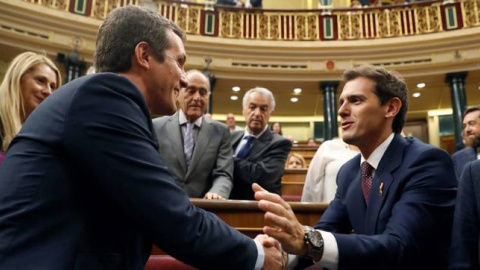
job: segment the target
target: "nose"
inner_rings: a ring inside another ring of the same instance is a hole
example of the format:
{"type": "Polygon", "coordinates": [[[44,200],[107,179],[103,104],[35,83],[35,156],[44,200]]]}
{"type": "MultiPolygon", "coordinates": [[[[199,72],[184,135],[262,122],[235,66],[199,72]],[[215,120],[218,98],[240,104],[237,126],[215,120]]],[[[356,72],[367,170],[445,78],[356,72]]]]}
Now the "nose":
{"type": "Polygon", "coordinates": [[[465,132],[467,135],[470,134],[470,133],[472,129],[470,125],[467,125],[465,128],[465,132]]]}
{"type": "Polygon", "coordinates": [[[52,87],[51,89],[50,85],[46,85],[42,90],[42,94],[47,97],[52,93],[52,87]]]}
{"type": "Polygon", "coordinates": [[[338,110],[338,115],[342,118],[343,118],[348,115],[348,107],[347,102],[343,102],[345,103],[341,104],[339,109],[338,110]]]}

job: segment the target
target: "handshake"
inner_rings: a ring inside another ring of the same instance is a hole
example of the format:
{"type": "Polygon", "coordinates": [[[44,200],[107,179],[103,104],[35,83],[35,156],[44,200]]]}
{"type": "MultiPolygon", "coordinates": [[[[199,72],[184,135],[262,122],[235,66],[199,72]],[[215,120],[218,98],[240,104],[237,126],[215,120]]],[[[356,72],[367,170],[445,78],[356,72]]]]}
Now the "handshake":
{"type": "Polygon", "coordinates": [[[290,205],[283,200],[278,194],[269,193],[257,184],[253,184],[252,188],[255,193],[255,199],[259,201],[259,208],[265,212],[265,220],[267,224],[263,229],[264,234],[258,236],[254,239],[264,247],[265,255],[265,259],[263,269],[286,269],[288,264],[288,254],[294,254],[304,256],[308,254],[308,250],[305,244],[304,235],[305,237],[305,227],[297,219],[290,205]]]}

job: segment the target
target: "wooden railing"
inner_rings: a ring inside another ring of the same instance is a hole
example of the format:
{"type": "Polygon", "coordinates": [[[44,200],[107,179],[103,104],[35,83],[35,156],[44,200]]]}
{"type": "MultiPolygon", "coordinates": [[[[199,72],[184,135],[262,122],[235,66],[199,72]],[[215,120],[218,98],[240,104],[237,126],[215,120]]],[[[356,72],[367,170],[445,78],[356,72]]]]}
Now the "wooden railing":
{"type": "MultiPolygon", "coordinates": [[[[280,10],[258,9],[242,9],[223,6],[216,6],[178,1],[164,1],[151,2],[154,8],[158,8],[159,13],[175,22],[189,34],[241,39],[274,40],[280,40],[287,41],[292,40],[315,41],[372,39],[419,35],[480,26],[480,0],[438,1],[429,1],[379,7],[347,9],[311,10],[280,10]]],[[[115,8],[127,5],[139,5],[139,0],[21,0],[44,6],[102,20],[115,8]]]]}
{"type": "MultiPolygon", "coordinates": [[[[259,209],[257,201],[248,201],[232,200],[220,201],[197,199],[191,199],[193,204],[205,210],[212,212],[228,224],[248,236],[254,237],[262,232],[262,229],[265,225],[264,212],[259,209]]],[[[320,218],[327,208],[329,204],[289,202],[299,222],[306,225],[314,225],[320,218]]],[[[164,254],[161,250],[156,247],[152,248],[152,254],[164,254]]]]}

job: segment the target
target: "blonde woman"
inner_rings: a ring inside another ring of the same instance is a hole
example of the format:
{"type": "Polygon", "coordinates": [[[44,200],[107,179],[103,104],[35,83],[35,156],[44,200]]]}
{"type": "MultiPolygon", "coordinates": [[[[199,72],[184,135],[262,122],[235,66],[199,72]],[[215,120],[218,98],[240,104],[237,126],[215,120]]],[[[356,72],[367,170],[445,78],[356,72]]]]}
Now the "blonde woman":
{"type": "Polygon", "coordinates": [[[306,162],[304,158],[301,154],[295,153],[291,153],[288,158],[287,160],[287,164],[286,168],[291,169],[302,169],[307,167],[306,164],[306,162]]]}
{"type": "Polygon", "coordinates": [[[61,76],[59,70],[51,60],[44,55],[31,52],[26,52],[17,56],[10,65],[0,86],[0,138],[2,143],[0,154],[0,166],[3,161],[5,153],[14,137],[20,130],[23,124],[32,111],[61,84],[61,76]]]}

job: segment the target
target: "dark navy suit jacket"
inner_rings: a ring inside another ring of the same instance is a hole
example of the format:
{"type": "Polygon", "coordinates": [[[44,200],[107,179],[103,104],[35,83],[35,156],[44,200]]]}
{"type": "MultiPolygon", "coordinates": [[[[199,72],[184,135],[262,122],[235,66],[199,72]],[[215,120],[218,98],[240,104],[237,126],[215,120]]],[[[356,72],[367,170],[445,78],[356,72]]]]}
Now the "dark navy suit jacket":
{"type": "Polygon", "coordinates": [[[480,184],[480,161],[474,161],[466,164],[460,181],[457,198],[452,239],[452,247],[451,251],[452,259],[450,269],[480,269],[480,184]]]}
{"type": "Polygon", "coordinates": [[[450,243],[457,182],[454,174],[452,160],[446,152],[411,138],[404,138],[396,134],[381,160],[375,172],[370,195],[368,209],[362,194],[360,166],[360,155],[347,162],[340,170],[337,176],[338,188],[334,199],[315,228],[332,232],[338,244],[339,256],[339,269],[445,269],[447,265],[447,257],[450,243]]]}
{"type": "Polygon", "coordinates": [[[141,270],[149,256],[152,242],[171,255],[194,266],[205,269],[253,269],[257,256],[257,250],[253,241],[225,224],[214,215],[192,205],[187,195],[175,183],[157,149],[156,138],[152,128],[152,122],[142,94],[128,79],[113,73],[101,73],[74,80],[55,92],[32,113],[11,145],[0,171],[0,269],[49,269],[118,269],[141,270]]]}
{"type": "MultiPolygon", "coordinates": [[[[250,151],[246,157],[242,159],[234,157],[234,185],[229,199],[254,200],[254,193],[251,187],[253,183],[257,183],[270,192],[278,194],[281,194],[281,178],[283,177],[285,164],[287,157],[292,145],[291,142],[282,136],[275,134],[267,128],[264,133],[259,138],[252,141],[252,146],[250,151]]],[[[242,139],[245,131],[238,131],[231,134],[232,147],[234,152],[242,139]]]]}
{"type": "Polygon", "coordinates": [[[467,147],[457,152],[455,152],[452,156],[452,157],[454,164],[455,170],[457,177],[457,179],[460,179],[461,174],[465,165],[469,162],[472,161],[477,160],[477,155],[474,148],[472,147],[467,147]]]}

